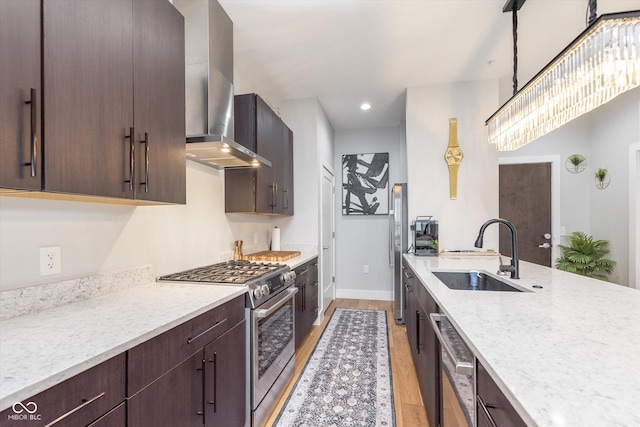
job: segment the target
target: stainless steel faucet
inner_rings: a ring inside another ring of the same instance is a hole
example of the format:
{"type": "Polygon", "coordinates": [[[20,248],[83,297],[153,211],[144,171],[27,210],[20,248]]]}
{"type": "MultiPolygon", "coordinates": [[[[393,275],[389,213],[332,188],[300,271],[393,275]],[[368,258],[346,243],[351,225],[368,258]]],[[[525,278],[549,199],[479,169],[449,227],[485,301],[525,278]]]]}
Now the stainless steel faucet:
{"type": "Polygon", "coordinates": [[[499,218],[489,220],[482,225],[479,231],[479,234],[475,242],[474,246],[480,249],[483,245],[483,236],[486,228],[493,223],[497,223],[505,225],[510,229],[511,233],[512,258],[510,265],[503,265],[500,258],[499,274],[505,272],[511,272],[511,279],[519,279],[519,262],[517,244],[517,233],[513,224],[506,220],[499,218]]]}

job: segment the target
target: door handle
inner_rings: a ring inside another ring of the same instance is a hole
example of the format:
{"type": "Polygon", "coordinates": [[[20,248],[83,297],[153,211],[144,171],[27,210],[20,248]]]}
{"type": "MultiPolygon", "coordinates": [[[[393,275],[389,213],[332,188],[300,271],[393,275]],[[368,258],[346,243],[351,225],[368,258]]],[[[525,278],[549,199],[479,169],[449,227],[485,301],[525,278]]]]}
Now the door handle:
{"type": "Polygon", "coordinates": [[[323,246],[323,250],[328,250],[329,248],[329,246],[323,246]]]}
{"type": "Polygon", "coordinates": [[[550,248],[552,246],[549,243],[545,242],[545,243],[538,245],[538,247],[546,249],[550,248]]]}
{"type": "Polygon", "coordinates": [[[146,131],[144,134],[144,140],[141,140],[140,143],[145,145],[144,162],[145,167],[144,178],[144,182],[141,182],[140,185],[144,185],[145,189],[145,193],[149,191],[149,136],[146,131]]]}

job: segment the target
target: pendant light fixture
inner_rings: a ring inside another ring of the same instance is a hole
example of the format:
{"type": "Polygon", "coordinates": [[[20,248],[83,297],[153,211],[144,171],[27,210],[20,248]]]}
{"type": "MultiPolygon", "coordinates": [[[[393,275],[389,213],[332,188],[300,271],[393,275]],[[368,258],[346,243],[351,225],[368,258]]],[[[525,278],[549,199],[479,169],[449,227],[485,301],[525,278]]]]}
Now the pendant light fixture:
{"type": "MultiPolygon", "coordinates": [[[[607,14],[596,18],[596,0],[589,0],[590,18],[586,29],[531,80],[486,121],[490,143],[496,144],[499,151],[512,151],[594,109],[619,95],[640,85],[640,10],[607,14]]],[[[514,36],[514,92],[516,89],[516,49],[514,36]]],[[[505,7],[512,3],[517,0],[510,0],[505,7]]],[[[514,34],[516,21],[514,17],[514,34]]]]}

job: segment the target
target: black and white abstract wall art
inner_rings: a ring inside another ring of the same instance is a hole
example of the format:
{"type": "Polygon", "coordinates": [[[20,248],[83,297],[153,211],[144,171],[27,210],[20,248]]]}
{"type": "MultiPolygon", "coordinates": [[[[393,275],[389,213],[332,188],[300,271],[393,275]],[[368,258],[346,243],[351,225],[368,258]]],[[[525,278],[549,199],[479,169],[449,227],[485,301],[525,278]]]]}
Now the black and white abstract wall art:
{"type": "Polygon", "coordinates": [[[388,188],[389,174],[389,153],[368,153],[366,154],[350,154],[342,156],[343,180],[343,196],[342,211],[344,215],[367,215],[388,214],[389,192],[388,188]]]}

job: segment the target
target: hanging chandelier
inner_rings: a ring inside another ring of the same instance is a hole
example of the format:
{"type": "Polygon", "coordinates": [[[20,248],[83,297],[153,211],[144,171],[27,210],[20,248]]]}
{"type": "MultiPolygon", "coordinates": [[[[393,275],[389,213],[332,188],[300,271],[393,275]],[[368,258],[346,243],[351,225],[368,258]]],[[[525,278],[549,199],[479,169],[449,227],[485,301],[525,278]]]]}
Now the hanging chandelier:
{"type": "Polygon", "coordinates": [[[640,85],[640,11],[605,14],[596,19],[571,43],[508,101],[486,121],[490,143],[496,144],[498,151],[512,151],[524,145],[609,101],[619,95],[640,85]]]}

